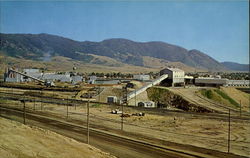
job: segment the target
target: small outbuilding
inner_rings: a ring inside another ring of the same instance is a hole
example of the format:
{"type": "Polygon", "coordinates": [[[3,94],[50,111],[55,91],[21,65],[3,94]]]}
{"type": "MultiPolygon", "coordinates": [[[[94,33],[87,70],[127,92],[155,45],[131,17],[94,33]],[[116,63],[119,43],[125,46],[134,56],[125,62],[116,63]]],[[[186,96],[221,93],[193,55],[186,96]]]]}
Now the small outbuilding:
{"type": "Polygon", "coordinates": [[[155,106],[155,102],[151,101],[146,101],[148,102],[140,102],[138,103],[138,107],[152,108],[153,108],[157,107],[155,106]]]}
{"type": "Polygon", "coordinates": [[[117,103],[117,97],[115,96],[108,96],[107,99],[107,103],[117,103]]]}

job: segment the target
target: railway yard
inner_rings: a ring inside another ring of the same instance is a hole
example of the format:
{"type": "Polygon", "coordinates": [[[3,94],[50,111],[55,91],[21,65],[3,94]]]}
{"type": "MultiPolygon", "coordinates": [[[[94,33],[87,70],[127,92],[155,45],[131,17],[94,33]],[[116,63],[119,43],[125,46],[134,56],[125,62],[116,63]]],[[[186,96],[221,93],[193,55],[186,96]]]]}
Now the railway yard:
{"type": "MultiPolygon", "coordinates": [[[[30,126],[36,126],[44,129],[53,131],[64,136],[72,138],[80,142],[87,143],[87,107],[89,99],[89,110],[90,114],[89,118],[90,134],[89,143],[93,146],[118,157],[214,157],[249,157],[250,153],[250,118],[246,108],[240,115],[237,109],[231,112],[230,117],[230,142],[228,137],[229,121],[229,116],[227,112],[216,113],[201,113],[189,111],[185,111],[175,108],[167,108],[162,109],[156,108],[146,108],[131,106],[125,106],[123,110],[127,117],[122,118],[120,114],[112,114],[111,111],[117,109],[121,110],[123,106],[116,104],[99,103],[98,101],[104,101],[104,96],[93,95],[93,98],[80,98],[87,92],[100,91],[89,84],[89,86],[69,90],[47,89],[32,89],[4,87],[0,87],[0,113],[2,117],[18,121],[23,123],[25,115],[25,123],[30,126]],[[142,112],[145,115],[141,117],[142,112]],[[123,130],[120,129],[123,125],[123,130]]],[[[103,87],[101,95],[105,93],[111,87],[103,87]]],[[[177,92],[184,95],[185,91],[177,90],[177,92]]]]}

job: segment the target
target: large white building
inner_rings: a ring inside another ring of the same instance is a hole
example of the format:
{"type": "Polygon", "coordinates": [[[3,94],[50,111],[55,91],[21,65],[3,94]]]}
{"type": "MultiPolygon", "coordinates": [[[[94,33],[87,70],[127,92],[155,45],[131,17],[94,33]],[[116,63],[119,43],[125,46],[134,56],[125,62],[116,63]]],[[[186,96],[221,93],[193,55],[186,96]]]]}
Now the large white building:
{"type": "Polygon", "coordinates": [[[178,85],[176,84],[183,85],[185,84],[185,72],[183,70],[176,68],[166,68],[160,71],[160,75],[167,74],[168,74],[167,83],[169,83],[173,86],[178,85]]]}

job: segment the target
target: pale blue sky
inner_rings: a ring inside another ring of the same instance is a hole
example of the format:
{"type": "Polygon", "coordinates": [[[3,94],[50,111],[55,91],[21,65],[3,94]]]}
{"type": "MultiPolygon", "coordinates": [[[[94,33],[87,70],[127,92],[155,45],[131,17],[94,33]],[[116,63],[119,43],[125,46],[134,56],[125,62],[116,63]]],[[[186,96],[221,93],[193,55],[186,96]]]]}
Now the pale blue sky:
{"type": "Polygon", "coordinates": [[[215,1],[217,0],[209,1],[175,1],[171,1],[110,1],[75,1],[71,2],[67,1],[56,1],[36,2],[32,1],[18,2],[14,2],[0,1],[1,11],[0,32],[5,33],[46,33],[58,35],[81,41],[89,40],[90,41],[101,41],[108,38],[124,38],[142,42],[147,41],[162,41],[181,46],[187,49],[197,49],[211,56],[219,61],[232,61],[242,63],[249,63],[249,5],[247,0],[215,1]]]}

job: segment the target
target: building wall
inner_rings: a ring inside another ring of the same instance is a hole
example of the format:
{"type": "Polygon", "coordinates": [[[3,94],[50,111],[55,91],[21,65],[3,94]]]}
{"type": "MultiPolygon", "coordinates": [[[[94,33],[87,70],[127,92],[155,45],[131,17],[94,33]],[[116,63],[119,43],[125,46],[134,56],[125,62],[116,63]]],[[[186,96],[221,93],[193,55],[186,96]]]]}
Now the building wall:
{"type": "Polygon", "coordinates": [[[184,83],[184,78],[185,76],[184,71],[173,71],[173,83],[184,83]]]}

